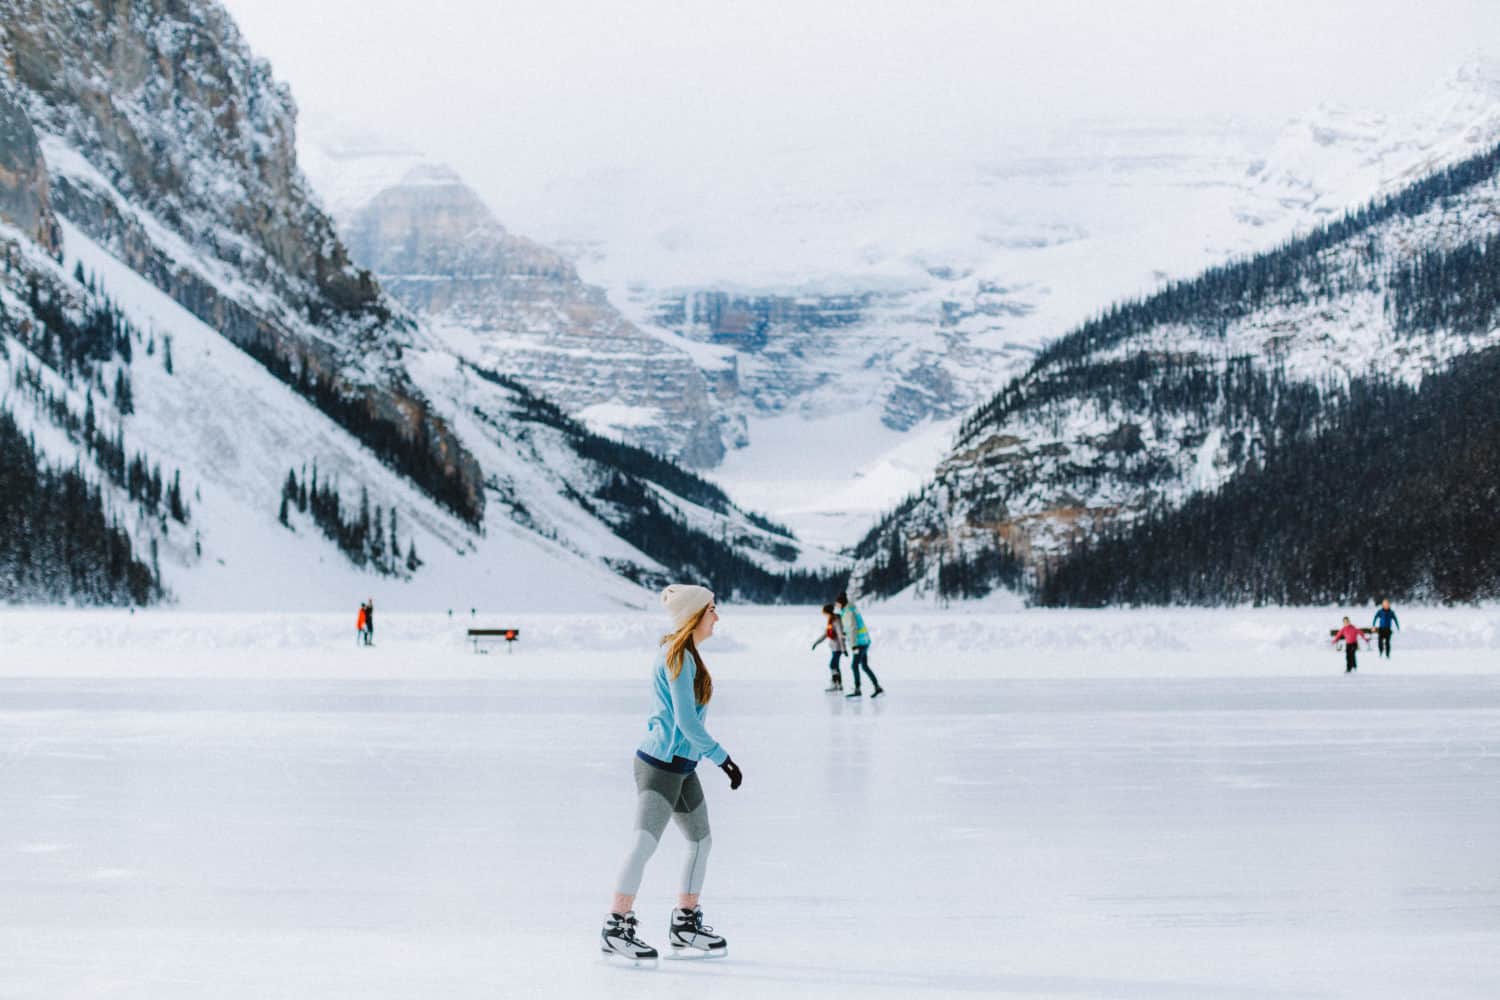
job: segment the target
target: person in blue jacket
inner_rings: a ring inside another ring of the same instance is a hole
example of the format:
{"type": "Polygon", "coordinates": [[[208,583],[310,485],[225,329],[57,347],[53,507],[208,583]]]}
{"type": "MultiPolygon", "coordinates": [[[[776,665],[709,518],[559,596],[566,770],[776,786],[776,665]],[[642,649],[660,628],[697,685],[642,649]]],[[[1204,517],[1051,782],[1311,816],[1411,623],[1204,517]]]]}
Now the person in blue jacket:
{"type": "Polygon", "coordinates": [[[840,613],[846,646],[852,651],[851,668],[854,684],[853,691],[846,694],[846,698],[861,697],[861,669],[868,676],[873,688],[871,698],[880,697],[885,692],[869,665],[868,659],[871,640],[862,615],[850,600],[846,592],[840,592],[836,601],[840,613]]]}
{"type": "Polygon", "coordinates": [[[1382,605],[1376,612],[1372,624],[1377,632],[1377,654],[1390,658],[1392,628],[1399,630],[1399,622],[1395,613],[1392,609],[1390,601],[1387,599],[1382,601],[1382,605]]]}
{"type": "Polygon", "coordinates": [[[601,949],[606,956],[618,956],[638,962],[656,960],[658,951],[638,938],[634,902],[642,876],[669,819],[673,819],[690,842],[676,906],[669,921],[668,938],[675,955],[719,958],[727,953],[727,941],[704,924],[699,902],[711,841],[707,806],[695,768],[702,759],[708,759],[726,772],[732,791],[740,786],[743,773],[705,728],[704,719],[715,687],[698,647],[712,636],[718,617],[712,592],[700,586],[673,584],[662,592],[661,601],[672,621],[673,631],[664,637],[652,671],[654,705],[645,736],[635,752],[634,773],[638,799],[634,842],[619,876],[608,917],[601,932],[601,949]]]}

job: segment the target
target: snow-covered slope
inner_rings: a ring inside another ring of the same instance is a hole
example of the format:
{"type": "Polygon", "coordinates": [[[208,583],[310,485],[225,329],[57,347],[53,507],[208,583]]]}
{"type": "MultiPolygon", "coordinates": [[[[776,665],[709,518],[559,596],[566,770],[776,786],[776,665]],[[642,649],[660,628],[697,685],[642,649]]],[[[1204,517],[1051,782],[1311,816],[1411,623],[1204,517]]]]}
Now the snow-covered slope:
{"type": "MultiPolygon", "coordinates": [[[[631,471],[579,454],[574,434],[528,412],[539,402],[518,389],[494,385],[440,349],[407,352],[414,383],[444,403],[444,413],[485,469],[486,515],[478,531],[384,464],[349,433],[63,218],[61,262],[33,252],[27,262],[62,288],[73,286],[75,269],[140,335],[133,362],[110,361],[132,384],[133,411],[127,415],[101,393],[93,398],[101,428],[119,428],[129,448],[182,473],[192,515],[185,526],[142,514],[123,496],[115,499],[141,549],[158,551],[164,586],[188,607],[322,608],[348,602],[351,595],[373,591],[389,606],[439,608],[479,605],[494,608],[609,607],[640,604],[647,596],[620,574],[651,583],[669,570],[619,537],[606,504],[587,499],[606,482],[631,471]],[[415,550],[421,568],[380,575],[359,567],[305,514],[292,509],[285,527],[278,520],[278,502],[289,471],[304,479],[314,466],[321,481],[335,484],[347,510],[357,510],[362,493],[381,524],[396,511],[400,555],[415,550]]],[[[732,506],[712,511],[658,486],[660,502],[688,525],[732,540],[772,570],[798,565],[798,546],[751,523],[732,506]]],[[[5,401],[56,461],[87,460],[78,443],[51,422],[41,402],[13,391],[5,401]]],[[[9,386],[20,368],[41,371],[50,388],[81,414],[89,385],[75,386],[46,368],[44,360],[8,336],[0,373],[9,386]]],[[[26,303],[14,293],[0,291],[0,304],[10,316],[25,315],[26,303]]]]}
{"type": "Polygon", "coordinates": [[[1142,300],[1126,302],[1044,349],[1035,364],[966,420],[952,449],[919,495],[904,504],[861,544],[861,574],[892,588],[917,580],[931,588],[946,568],[955,584],[973,563],[989,560],[979,583],[992,585],[1005,569],[997,556],[1009,551],[1034,567],[1106,524],[1130,519],[1153,505],[1173,506],[1193,492],[1212,489],[1285,441],[1321,426],[1336,395],[1356,376],[1384,376],[1414,383],[1455,356],[1500,342],[1500,315],[1484,263],[1500,228],[1500,152],[1500,146],[1455,165],[1277,250],[1215,269],[1142,300]]]}
{"type": "Polygon", "coordinates": [[[1246,218],[1257,225],[1273,225],[1288,219],[1305,226],[1309,218],[1332,217],[1371,197],[1389,193],[1443,167],[1476,154],[1500,141],[1500,62],[1474,60],[1459,65],[1445,82],[1410,107],[1388,112],[1325,104],[1287,124],[1262,159],[1251,165],[1249,190],[1241,208],[1246,218]]]}

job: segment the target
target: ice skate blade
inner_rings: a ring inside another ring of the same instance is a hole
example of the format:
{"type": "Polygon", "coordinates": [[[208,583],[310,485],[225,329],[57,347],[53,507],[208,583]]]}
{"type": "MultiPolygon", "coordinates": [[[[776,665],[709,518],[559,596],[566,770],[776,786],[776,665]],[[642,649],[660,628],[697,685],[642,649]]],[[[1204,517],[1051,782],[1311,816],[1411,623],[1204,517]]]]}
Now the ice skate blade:
{"type": "Polygon", "coordinates": [[[707,960],[726,957],[728,953],[727,947],[713,950],[707,950],[695,948],[688,946],[672,946],[665,957],[669,960],[678,961],[692,961],[707,960]]]}
{"type": "Polygon", "coordinates": [[[606,964],[617,965],[628,968],[653,969],[657,967],[658,958],[654,957],[646,958],[636,958],[613,951],[601,949],[602,959],[606,964]]]}

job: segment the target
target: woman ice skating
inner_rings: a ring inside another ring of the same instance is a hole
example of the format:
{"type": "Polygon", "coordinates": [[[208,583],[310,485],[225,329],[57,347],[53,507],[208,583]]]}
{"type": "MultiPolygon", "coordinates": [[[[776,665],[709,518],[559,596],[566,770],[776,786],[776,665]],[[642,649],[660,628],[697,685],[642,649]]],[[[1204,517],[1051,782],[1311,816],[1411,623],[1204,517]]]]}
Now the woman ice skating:
{"type": "Polygon", "coordinates": [[[1359,643],[1363,636],[1359,629],[1352,625],[1350,620],[1347,616],[1342,619],[1342,627],[1335,635],[1334,642],[1335,648],[1342,642],[1346,657],[1346,673],[1351,673],[1357,670],[1356,655],[1359,643]]]}
{"type": "Polygon", "coordinates": [[[639,962],[656,960],[658,952],[638,937],[634,901],[646,864],[655,850],[670,816],[688,839],[690,848],[682,874],[677,908],[672,911],[668,929],[668,941],[675,956],[720,957],[727,954],[727,941],[704,924],[699,902],[711,840],[706,802],[695,768],[706,757],[725,771],[733,791],[742,783],[741,771],[706,730],[703,722],[714,685],[698,647],[712,636],[718,617],[712,592],[700,586],[674,584],[662,591],[661,599],[674,628],[663,640],[653,668],[654,712],[647,722],[648,732],[636,751],[634,775],[638,796],[634,843],[619,876],[611,910],[601,932],[601,948],[606,956],[619,956],[639,962]]]}
{"type": "Polygon", "coordinates": [[[373,598],[371,596],[367,601],[365,605],[366,610],[365,619],[365,645],[373,645],[374,619],[373,598]]]}
{"type": "Polygon", "coordinates": [[[869,634],[861,614],[849,600],[846,592],[838,594],[837,603],[840,609],[845,644],[852,649],[851,671],[855,688],[845,696],[851,698],[861,696],[861,667],[868,676],[873,686],[871,697],[878,697],[884,692],[868,663],[868,652],[871,642],[869,634]]]}
{"type": "Polygon", "coordinates": [[[831,692],[843,691],[840,667],[840,661],[846,650],[843,640],[842,629],[838,617],[832,604],[827,604],[822,607],[822,611],[826,618],[824,634],[812,644],[813,650],[826,639],[831,643],[831,657],[829,665],[831,680],[830,686],[824,690],[831,692]]]}
{"type": "Polygon", "coordinates": [[[1382,601],[1381,607],[1376,611],[1372,624],[1377,634],[1377,655],[1383,655],[1387,660],[1390,656],[1392,629],[1400,630],[1399,620],[1391,607],[1391,602],[1387,599],[1382,601]]]}

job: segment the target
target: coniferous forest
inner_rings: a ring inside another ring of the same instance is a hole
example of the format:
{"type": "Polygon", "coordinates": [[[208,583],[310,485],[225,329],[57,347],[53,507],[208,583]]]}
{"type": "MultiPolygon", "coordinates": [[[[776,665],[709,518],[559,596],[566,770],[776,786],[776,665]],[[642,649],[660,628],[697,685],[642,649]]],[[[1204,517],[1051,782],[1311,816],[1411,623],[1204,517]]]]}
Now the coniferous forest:
{"type": "Polygon", "coordinates": [[[1261,255],[1215,267],[1145,298],[1121,303],[1045,348],[1030,367],[963,422],[955,447],[957,475],[904,500],[856,548],[863,584],[874,593],[892,593],[925,579],[940,597],[979,594],[1007,585],[1047,605],[1297,603],[1398,598],[1465,600],[1500,597],[1500,537],[1493,528],[1500,455],[1494,437],[1499,420],[1491,402],[1500,368],[1493,355],[1472,355],[1428,376],[1420,387],[1284,368],[1281,358],[1219,356],[1202,346],[1225,336],[1235,320],[1262,311],[1339,310],[1355,296],[1378,294],[1394,341],[1391,358],[1459,354],[1500,325],[1500,238],[1482,232],[1456,242],[1454,225],[1424,244],[1425,223],[1408,233],[1403,223],[1440,206],[1450,222],[1483,200],[1472,190],[1500,174],[1500,147],[1494,147],[1261,255]],[[1016,494],[1049,490],[1058,502],[1122,486],[1136,498],[1113,529],[1082,528],[1069,550],[1018,566],[999,531],[992,537],[989,565],[950,552],[946,503],[969,525],[1010,523],[1016,494]],[[1078,405],[1095,407],[1114,428],[1087,441],[1079,461],[1058,443],[1055,462],[985,466],[987,441],[1004,438],[1012,421],[1058,430],[1078,405]],[[1180,501],[1181,454],[1202,446],[1217,431],[1224,458],[1240,472],[1217,492],[1180,501]],[[1177,451],[1142,448],[1142,427],[1177,451]],[[1194,348],[1172,349],[1179,329],[1194,348]]]}
{"type": "Polygon", "coordinates": [[[1464,601],[1500,596],[1500,378],[1500,347],[1458,359],[1448,371],[1426,377],[1419,388],[1372,380],[1355,381],[1321,433],[1289,442],[1214,493],[1197,496],[1176,510],[1161,510],[1073,551],[1041,573],[1034,596],[1044,605],[1369,603],[1378,599],[1464,601]]]}
{"type": "Polygon", "coordinates": [[[295,470],[289,470],[283,485],[278,520],[284,527],[292,528],[290,513],[293,509],[309,516],[322,533],[336,544],[355,565],[369,568],[384,575],[410,575],[423,565],[413,540],[407,540],[403,549],[397,510],[393,505],[387,512],[377,505],[372,510],[367,489],[362,488],[359,507],[345,511],[337,485],[325,478],[320,482],[315,464],[310,473],[304,471],[300,481],[295,470]]]}
{"type": "Polygon", "coordinates": [[[124,424],[135,408],[130,370],[139,350],[155,351],[79,267],[73,277],[90,292],[81,310],[65,308],[61,296],[32,277],[26,284],[25,303],[35,322],[19,320],[0,307],[0,327],[10,340],[0,342],[0,352],[12,361],[7,393],[27,402],[92,460],[92,473],[76,460],[71,466],[51,465],[7,410],[0,413],[3,454],[0,461],[0,602],[108,604],[145,604],[163,596],[153,537],[149,567],[134,551],[128,519],[108,507],[104,482],[117,487],[127,502],[137,528],[165,538],[172,522],[186,526],[191,518],[178,469],[167,474],[146,452],[129,448],[124,424]],[[84,397],[81,410],[74,407],[57,380],[84,397]]]}
{"type": "MultiPolygon", "coordinates": [[[[553,403],[528,391],[518,380],[470,364],[475,375],[511,391],[517,403],[516,417],[562,431],[575,453],[607,471],[604,479],[588,496],[576,491],[571,499],[612,526],[617,535],[679,576],[701,580],[722,596],[757,602],[826,602],[844,586],[848,572],[772,572],[748,557],[727,540],[699,529],[672,511],[656,494],[652,483],[679,497],[723,515],[734,506],[718,486],[643,448],[609,439],[588,430],[553,403]]],[[[639,567],[621,565],[614,569],[644,586],[661,586],[672,581],[653,577],[639,567]]],[[[767,518],[746,513],[746,519],[764,531],[790,540],[791,532],[767,518]]],[[[774,554],[785,559],[795,558],[796,548],[779,542],[774,554]]],[[[749,539],[736,539],[743,546],[749,539]]]]}
{"type": "Polygon", "coordinates": [[[47,465],[30,440],[23,435],[9,412],[0,411],[0,601],[105,605],[147,604],[161,596],[158,572],[135,557],[128,533],[107,511],[99,487],[92,485],[78,468],[58,468],[47,465]]]}

